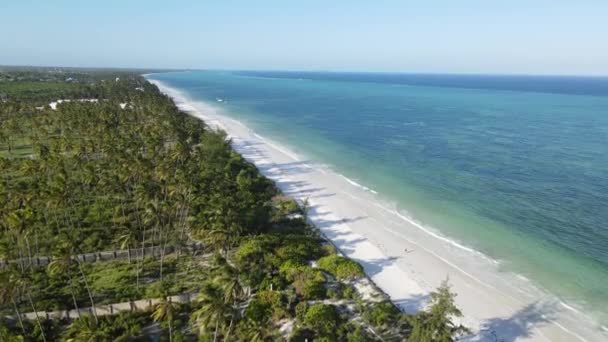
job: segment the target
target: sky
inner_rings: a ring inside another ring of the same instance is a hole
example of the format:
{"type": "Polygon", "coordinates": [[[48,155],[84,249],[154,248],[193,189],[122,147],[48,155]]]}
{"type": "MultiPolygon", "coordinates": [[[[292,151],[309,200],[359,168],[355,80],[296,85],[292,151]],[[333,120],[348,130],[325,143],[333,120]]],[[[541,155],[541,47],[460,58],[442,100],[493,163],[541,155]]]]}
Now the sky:
{"type": "Polygon", "coordinates": [[[0,64],[9,65],[218,69],[370,71],[453,73],[608,75],[608,0],[432,0],[418,1],[398,0],[310,0],[300,1],[278,0],[165,0],[0,0],[0,64]]]}

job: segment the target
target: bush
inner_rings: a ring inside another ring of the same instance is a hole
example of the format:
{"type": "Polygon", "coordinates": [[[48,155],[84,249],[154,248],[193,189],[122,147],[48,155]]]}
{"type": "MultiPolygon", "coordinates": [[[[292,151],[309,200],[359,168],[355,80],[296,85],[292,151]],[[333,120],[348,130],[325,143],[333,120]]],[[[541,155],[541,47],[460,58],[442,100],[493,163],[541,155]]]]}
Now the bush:
{"type": "Polygon", "coordinates": [[[308,309],[305,315],[304,320],[305,325],[309,327],[321,336],[333,336],[339,324],[339,315],[336,309],[333,305],[319,304],[315,304],[308,309]]]}
{"type": "Polygon", "coordinates": [[[325,286],[324,288],[325,278],[322,272],[309,266],[288,261],[281,266],[280,273],[289,281],[290,281],[297,294],[305,298],[312,299],[321,299],[325,297],[325,286]]]}
{"type": "Polygon", "coordinates": [[[337,300],[341,299],[341,292],[339,288],[329,287],[326,292],[327,297],[332,299],[337,300]]]}
{"type": "Polygon", "coordinates": [[[266,322],[270,318],[272,311],[271,305],[257,298],[253,298],[250,302],[248,306],[245,311],[244,315],[246,319],[256,322],[266,322]]]}
{"type": "Polygon", "coordinates": [[[302,301],[295,305],[295,316],[297,321],[300,322],[304,322],[305,315],[308,309],[308,305],[306,301],[302,301]]]}
{"type": "Polygon", "coordinates": [[[363,313],[364,320],[376,327],[383,325],[389,325],[397,319],[400,313],[400,311],[389,301],[385,301],[373,304],[370,308],[363,313]]]}
{"type": "Polygon", "coordinates": [[[329,255],[318,260],[317,265],[322,269],[331,274],[338,279],[345,280],[363,277],[365,274],[362,267],[357,263],[347,258],[337,255],[329,255]]]}
{"type": "Polygon", "coordinates": [[[302,263],[308,263],[308,261],[316,259],[323,254],[319,238],[298,234],[289,234],[284,237],[280,247],[276,250],[276,254],[283,262],[291,260],[302,263]]]}
{"type": "Polygon", "coordinates": [[[257,290],[261,291],[272,290],[276,291],[284,289],[286,285],[285,279],[283,277],[277,276],[272,276],[268,277],[267,273],[266,275],[267,277],[263,278],[257,287],[257,290]]]}
{"type": "Polygon", "coordinates": [[[235,253],[235,259],[238,265],[244,267],[254,264],[255,265],[260,264],[260,261],[264,260],[264,256],[268,253],[268,251],[273,249],[276,244],[279,243],[279,239],[275,236],[269,235],[261,235],[254,238],[249,239],[240,245],[235,253]]]}
{"type": "Polygon", "coordinates": [[[261,291],[257,293],[256,301],[257,300],[264,304],[268,305],[271,311],[274,320],[279,320],[283,318],[288,316],[286,305],[284,303],[284,296],[280,292],[276,291],[261,291]]]}
{"type": "Polygon", "coordinates": [[[310,254],[307,250],[305,245],[288,245],[280,247],[276,250],[276,254],[281,260],[288,261],[292,261],[305,264],[310,258],[310,254]]]}
{"type": "Polygon", "coordinates": [[[235,260],[239,265],[246,264],[251,261],[258,260],[265,252],[266,247],[264,243],[258,239],[250,239],[241,244],[238,248],[235,253],[235,260]]]}
{"type": "Polygon", "coordinates": [[[289,339],[290,342],[294,342],[311,341],[317,341],[317,340],[313,338],[315,337],[314,332],[308,329],[302,328],[298,328],[293,331],[292,334],[289,339]]]}
{"type": "Polygon", "coordinates": [[[346,284],[342,286],[342,298],[345,299],[349,299],[353,300],[358,298],[358,294],[356,290],[352,285],[346,284]]]}
{"type": "Polygon", "coordinates": [[[321,248],[322,252],[323,255],[326,256],[333,255],[337,253],[337,251],[335,247],[332,244],[328,243],[324,243],[321,248]]]}
{"type": "Polygon", "coordinates": [[[374,339],[367,333],[366,332],[361,326],[357,325],[354,330],[347,335],[347,341],[350,342],[364,342],[369,341],[374,339]]]}
{"type": "Polygon", "coordinates": [[[275,219],[278,219],[286,217],[291,214],[300,213],[301,210],[297,202],[293,199],[288,197],[282,196],[275,196],[274,200],[275,206],[275,219]]]}
{"type": "Polygon", "coordinates": [[[303,285],[301,293],[302,296],[307,299],[322,299],[326,298],[326,290],[323,282],[321,282],[314,280],[307,280],[303,285]]]}
{"type": "Polygon", "coordinates": [[[302,278],[324,282],[326,277],[318,270],[306,265],[292,261],[288,261],[281,266],[279,271],[287,280],[293,282],[297,280],[302,278]]]}

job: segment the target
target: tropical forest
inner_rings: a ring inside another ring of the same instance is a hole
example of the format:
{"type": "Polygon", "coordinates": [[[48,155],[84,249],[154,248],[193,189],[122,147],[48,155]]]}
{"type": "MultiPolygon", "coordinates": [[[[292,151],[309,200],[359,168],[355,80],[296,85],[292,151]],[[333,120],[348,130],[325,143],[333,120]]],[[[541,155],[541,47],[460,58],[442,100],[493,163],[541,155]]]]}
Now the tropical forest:
{"type": "Polygon", "coordinates": [[[172,100],[140,75],[150,71],[52,68],[0,68],[0,341],[441,341],[451,341],[468,330],[454,320],[461,315],[447,281],[431,295],[428,306],[415,314],[402,313],[371,281],[357,261],[346,258],[307,220],[308,202],[297,202],[286,196],[252,164],[232,149],[229,136],[180,110],[172,100]]]}

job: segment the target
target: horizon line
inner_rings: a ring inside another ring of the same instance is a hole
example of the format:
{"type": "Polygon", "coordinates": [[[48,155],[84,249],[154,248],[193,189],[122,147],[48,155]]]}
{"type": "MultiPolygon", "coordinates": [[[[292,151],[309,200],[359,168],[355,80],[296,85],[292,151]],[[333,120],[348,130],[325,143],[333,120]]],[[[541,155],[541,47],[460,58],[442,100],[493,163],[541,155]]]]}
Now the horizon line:
{"type": "Polygon", "coordinates": [[[316,73],[371,74],[391,74],[414,75],[461,76],[492,76],[515,77],[568,77],[591,78],[608,78],[608,74],[596,74],[542,73],[523,73],[515,72],[511,73],[497,72],[466,72],[412,71],[397,70],[393,71],[383,70],[342,70],[320,69],[294,69],[288,68],[284,69],[252,68],[197,68],[187,67],[183,68],[169,67],[144,67],[108,66],[77,66],[55,65],[29,65],[7,64],[0,64],[0,69],[5,67],[12,68],[62,68],[69,69],[96,70],[149,71],[153,73],[158,73],[192,71],[225,71],[248,72],[283,72],[316,73]]]}

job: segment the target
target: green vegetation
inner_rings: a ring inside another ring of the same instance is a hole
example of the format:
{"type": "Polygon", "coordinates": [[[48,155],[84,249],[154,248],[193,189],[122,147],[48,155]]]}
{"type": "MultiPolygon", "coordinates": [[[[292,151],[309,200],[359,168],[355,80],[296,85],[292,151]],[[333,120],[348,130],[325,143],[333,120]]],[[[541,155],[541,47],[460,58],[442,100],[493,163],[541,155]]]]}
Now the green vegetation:
{"type": "Polygon", "coordinates": [[[0,270],[0,339],[8,341],[115,341],[158,339],[172,341],[267,341],[282,340],[337,341],[404,340],[450,339],[464,330],[452,323],[451,317],[459,315],[447,285],[434,294],[431,310],[411,317],[402,313],[389,301],[364,301],[352,285],[365,276],[361,265],[339,255],[306,221],[306,208],[281,194],[253,165],[234,152],[224,132],[211,130],[202,122],[179,111],[171,100],[140,76],[128,72],[61,70],[48,70],[0,72],[0,176],[0,259],[12,261],[0,270]],[[143,311],[104,312],[100,305],[140,301],[155,303],[143,311]],[[108,260],[84,260],[79,254],[129,250],[108,260]],[[79,314],[68,318],[33,312],[41,311],[65,313],[68,309],[79,314]],[[193,294],[193,302],[174,302],[171,296],[193,294]],[[38,266],[38,257],[53,256],[49,265],[38,266]],[[47,104],[61,99],[73,99],[51,108],[47,104]],[[156,253],[143,253],[154,246],[156,253]]]}
{"type": "Polygon", "coordinates": [[[435,292],[431,293],[431,304],[428,311],[422,311],[408,319],[412,326],[412,331],[410,338],[416,341],[426,342],[435,341],[445,342],[452,341],[453,336],[468,333],[468,329],[461,325],[454,324],[451,317],[461,317],[463,313],[455,306],[454,299],[455,295],[449,291],[450,289],[447,278],[435,292]]]}
{"type": "Polygon", "coordinates": [[[336,255],[329,255],[318,260],[317,265],[322,269],[328,272],[338,279],[345,280],[363,277],[365,274],[362,267],[357,263],[349,259],[336,255]]]}

